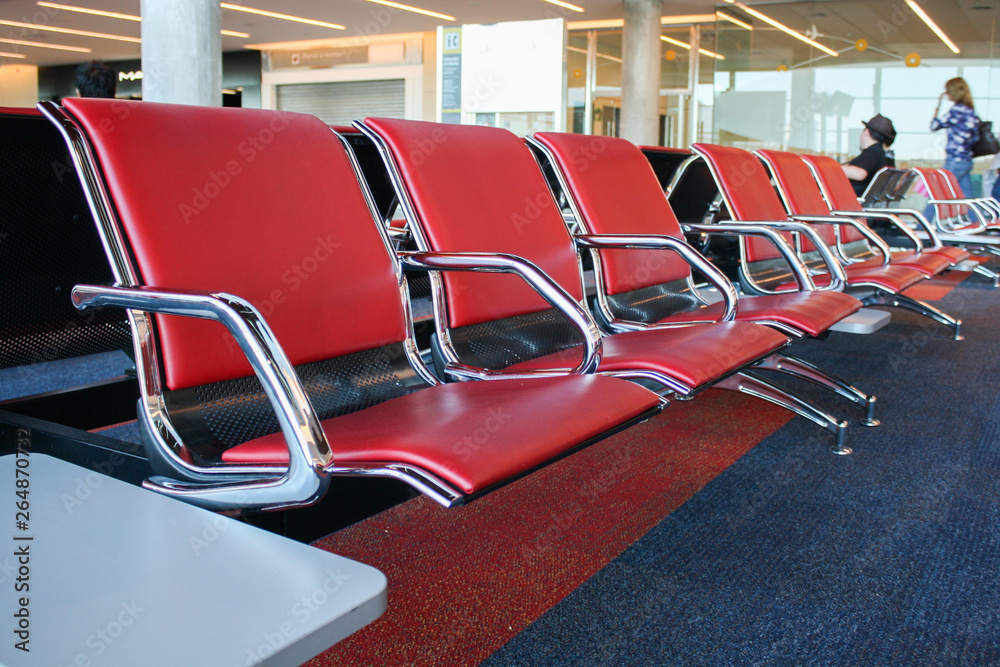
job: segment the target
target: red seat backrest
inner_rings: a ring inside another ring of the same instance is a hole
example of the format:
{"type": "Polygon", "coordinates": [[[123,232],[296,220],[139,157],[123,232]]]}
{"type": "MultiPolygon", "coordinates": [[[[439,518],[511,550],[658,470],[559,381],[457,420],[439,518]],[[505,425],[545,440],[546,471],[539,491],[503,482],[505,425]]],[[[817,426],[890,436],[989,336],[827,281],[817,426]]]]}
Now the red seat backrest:
{"type": "MultiPolygon", "coordinates": [[[[789,152],[765,149],[755,152],[768,167],[770,172],[776,183],[780,195],[790,213],[794,215],[806,215],[825,216],[829,215],[830,209],[818,184],[808,166],[795,154],[789,152]]],[[[831,245],[836,242],[835,227],[817,224],[813,228],[831,245]]],[[[815,249],[808,239],[802,239],[802,248],[807,252],[815,249]]]]}
{"type": "MultiPolygon", "coordinates": [[[[735,220],[750,221],[787,221],[787,213],[759,159],[751,153],[739,148],[697,143],[692,145],[692,149],[704,158],[712,171],[730,213],[735,220]]],[[[769,241],[754,237],[744,239],[747,260],[751,262],[781,257],[779,253],[769,241]]],[[[782,233],[790,243],[791,234],[782,233]]]]}
{"type": "MultiPolygon", "coordinates": [[[[668,235],[683,240],[683,233],[648,161],[639,148],[622,138],[543,132],[534,134],[534,138],[551,152],[565,178],[582,217],[581,226],[589,234],[609,234],[668,235]]],[[[690,274],[689,266],[672,252],[649,250],[609,250],[600,253],[605,293],[614,294],[684,278],[690,274]]]]}
{"type": "MultiPolygon", "coordinates": [[[[366,202],[344,148],[333,132],[314,116],[262,110],[197,107],[115,100],[66,98],[65,109],[87,131],[132,252],[142,284],[158,288],[231,293],[252,302],[264,316],[293,364],[312,362],[403,340],[406,334],[395,267],[366,202]]],[[[172,316],[157,316],[167,388],[177,389],[252,375],[252,369],[227,333],[216,322],[172,316]]]]}
{"type": "MultiPolygon", "coordinates": [[[[841,164],[831,157],[819,155],[801,155],[800,159],[812,175],[819,187],[828,205],[830,210],[847,211],[853,211],[860,210],[860,205],[850,180],[845,173],[841,164]]],[[[841,225],[840,230],[844,242],[858,241],[864,238],[862,234],[852,227],[841,225]]],[[[831,226],[825,226],[832,230],[831,226]]]]}
{"type": "MultiPolygon", "coordinates": [[[[420,219],[419,223],[431,250],[445,252],[486,252],[514,254],[531,260],[579,301],[583,298],[581,277],[572,240],[543,175],[529,148],[514,134],[504,129],[378,118],[370,118],[363,121],[385,141],[420,219]]],[[[447,292],[450,326],[457,327],[546,310],[552,307],[516,276],[486,275],[464,272],[446,272],[443,277],[447,292]]]]}
{"type": "MultiPolygon", "coordinates": [[[[941,173],[942,170],[931,168],[918,168],[914,169],[919,175],[931,199],[945,200],[955,198],[948,184],[946,176],[941,173]]],[[[964,212],[964,208],[955,204],[936,204],[938,217],[943,220],[957,217],[964,212]]]]}

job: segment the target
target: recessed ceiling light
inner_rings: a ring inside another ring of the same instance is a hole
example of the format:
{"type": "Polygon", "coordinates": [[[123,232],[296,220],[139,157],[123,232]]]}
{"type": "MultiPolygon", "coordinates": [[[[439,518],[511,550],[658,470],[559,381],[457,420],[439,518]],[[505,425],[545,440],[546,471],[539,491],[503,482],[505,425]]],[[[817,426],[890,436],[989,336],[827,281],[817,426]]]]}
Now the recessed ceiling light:
{"type": "Polygon", "coordinates": [[[0,43],[6,43],[27,46],[83,53],[92,53],[92,49],[88,48],[42,43],[30,41],[5,38],[0,38],[0,43]]]}
{"type": "Polygon", "coordinates": [[[721,19],[728,21],[745,29],[753,32],[753,26],[725,12],[720,11],[716,11],[716,16],[721,19]]]}
{"type": "Polygon", "coordinates": [[[112,12],[68,5],[53,3],[40,0],[36,4],[40,6],[100,16],[135,21],[141,21],[141,17],[134,15],[112,12]]]}
{"type": "Polygon", "coordinates": [[[779,22],[749,7],[742,2],[731,0],[726,1],[739,7],[744,11],[751,15],[796,38],[834,57],[840,56],[837,52],[815,41],[779,22]]]}
{"type": "Polygon", "coordinates": [[[23,54],[10,53],[4,52],[0,52],[0,57],[12,58],[23,59],[27,58],[27,56],[23,54]]]}
{"type": "Polygon", "coordinates": [[[955,54],[961,53],[959,49],[926,13],[923,9],[912,0],[906,0],[907,4],[924,22],[948,47],[955,54]]]}
{"type": "Polygon", "coordinates": [[[135,43],[141,43],[140,38],[129,37],[125,36],[63,28],[59,28],[40,24],[25,23],[5,20],[0,20],[0,25],[5,25],[43,31],[47,31],[82,36],[135,43]]]}
{"type": "MultiPolygon", "coordinates": [[[[690,45],[686,43],[676,39],[661,35],[660,39],[665,42],[678,46],[687,50],[690,50],[690,45]]],[[[701,54],[720,60],[725,60],[725,57],[711,51],[701,48],[697,49],[701,54]]]]}
{"type": "Polygon", "coordinates": [[[392,7],[403,10],[421,14],[444,20],[453,21],[457,19],[452,16],[412,6],[386,0],[366,0],[374,3],[392,7]]]}
{"type": "Polygon", "coordinates": [[[341,30],[346,30],[346,26],[317,20],[283,14],[227,3],[220,3],[220,8],[249,13],[267,17],[285,20],[334,29],[341,30]]]}
{"type": "Polygon", "coordinates": [[[574,11],[581,12],[585,12],[584,8],[578,6],[561,0],[543,0],[546,2],[574,11]]]}
{"type": "MultiPolygon", "coordinates": [[[[74,6],[49,2],[43,0],[39,0],[36,4],[40,6],[81,13],[138,22],[142,22],[140,16],[74,6]]],[[[249,38],[250,34],[241,32],[226,30],[221,30],[220,33],[224,35],[245,38],[249,38]]]]}

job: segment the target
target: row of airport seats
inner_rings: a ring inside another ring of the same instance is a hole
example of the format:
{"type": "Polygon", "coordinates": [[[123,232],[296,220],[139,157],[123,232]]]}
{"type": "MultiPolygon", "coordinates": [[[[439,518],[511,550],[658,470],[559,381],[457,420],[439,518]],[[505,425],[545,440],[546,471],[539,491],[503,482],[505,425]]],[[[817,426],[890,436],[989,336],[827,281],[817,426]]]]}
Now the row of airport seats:
{"type": "MultiPolygon", "coordinates": [[[[831,432],[834,452],[844,454],[847,423],[760,374],[770,370],[813,382],[862,407],[862,424],[874,426],[875,397],[784,351],[793,338],[824,336],[831,326],[871,302],[912,307],[900,291],[932,272],[868,257],[865,270],[845,270],[835,253],[857,241],[831,245],[812,225],[771,206],[775,193],[759,160],[708,146],[658,156],[673,161],[679,176],[707,167],[732,221],[681,224],[669,204],[685,199],[676,183],[667,198],[644,152],[624,140],[539,132],[526,143],[503,129],[369,118],[336,134],[312,116],[259,110],[215,109],[108,100],[66,99],[65,106],[39,105],[70,146],[114,279],[78,282],[71,299],[82,311],[126,309],[135,349],[139,394],[138,421],[152,474],[144,486],[215,510],[250,511],[309,505],[322,497],[335,476],[385,477],[400,480],[447,507],[465,503],[564,455],[658,413],[670,397],[687,399],[710,387],[740,391],[780,404],[831,432]],[[747,297],[685,240],[684,232],[735,235],[747,255],[738,279],[747,297]],[[435,331],[429,356],[415,345],[408,276],[429,274],[435,331]],[[580,251],[592,254],[596,289],[594,313],[588,312],[580,251]],[[405,228],[390,224],[397,203],[406,214],[405,228]],[[720,302],[697,286],[704,278],[716,288],[720,302]]],[[[691,200],[710,199],[706,212],[724,207],[702,182],[691,200]]],[[[960,323],[922,303],[927,313],[959,330],[960,323]]],[[[852,228],[881,251],[859,223],[852,228]]],[[[899,259],[920,266],[920,252],[899,259]]]]}

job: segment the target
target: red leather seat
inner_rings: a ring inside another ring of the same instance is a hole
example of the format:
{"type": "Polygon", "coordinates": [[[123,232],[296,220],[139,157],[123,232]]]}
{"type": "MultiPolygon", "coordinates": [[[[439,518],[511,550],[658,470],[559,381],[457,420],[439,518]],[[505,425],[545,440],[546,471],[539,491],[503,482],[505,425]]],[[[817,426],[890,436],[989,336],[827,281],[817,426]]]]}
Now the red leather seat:
{"type": "MultiPolygon", "coordinates": [[[[637,147],[623,139],[543,132],[534,134],[533,138],[551,157],[553,167],[559,171],[579,216],[577,222],[586,233],[604,235],[666,235],[683,240],[682,230],[656,179],[651,177],[649,161],[637,147]],[[598,141],[601,151],[593,151],[596,157],[588,161],[577,160],[598,141]]],[[[736,313],[737,321],[780,324],[811,336],[821,335],[837,322],[860,309],[863,305],[855,297],[839,292],[808,291],[777,295],[741,296],[736,313]]],[[[662,251],[608,250],[600,253],[594,260],[600,263],[600,288],[605,295],[612,295],[691,277],[691,268],[672,253],[662,251]]],[[[722,314],[722,304],[707,306],[699,304],[697,308],[661,314],[657,322],[678,322],[719,318],[722,314]]]]}
{"type": "MultiPolygon", "coordinates": [[[[860,209],[849,181],[839,164],[830,157],[809,155],[796,156],[775,151],[763,151],[758,152],[774,170],[776,180],[791,211],[796,214],[809,215],[827,215],[832,211],[852,213],[861,218],[883,215],[892,211],[865,211],[860,209]],[[803,182],[810,169],[815,187],[810,187],[803,182]],[[806,172],[801,172],[800,164],[806,167],[806,172]]],[[[928,276],[937,275],[957,263],[969,258],[969,254],[958,248],[937,244],[919,251],[894,251],[891,256],[891,264],[913,268],[928,276]]],[[[864,240],[860,234],[852,228],[842,228],[842,243],[864,240]]],[[[857,263],[861,267],[876,267],[881,265],[879,257],[857,263]]]]}
{"type": "Polygon", "coordinates": [[[78,286],[73,295],[79,305],[117,305],[131,308],[145,336],[136,350],[145,379],[139,420],[150,456],[162,473],[146,482],[148,487],[210,508],[234,510],[278,508],[315,502],[336,475],[386,476],[405,481],[445,505],[454,505],[657,411],[663,403],[655,393],[620,379],[579,374],[446,385],[437,381],[415,351],[401,267],[339,137],[314,116],[262,110],[213,108],[68,97],[64,112],[49,104],[42,106],[55,121],[93,146],[92,183],[105,182],[111,205],[104,211],[112,244],[121,242],[112,256],[121,287],[78,286]]]}
{"type": "MultiPolygon", "coordinates": [[[[332,449],[334,461],[409,465],[435,474],[468,495],[479,493],[503,481],[515,478],[567,452],[567,443],[585,443],[615,428],[621,423],[655,407],[656,396],[631,383],[596,375],[444,384],[373,406],[366,410],[323,421],[323,429],[332,449]]],[[[223,460],[234,463],[288,463],[288,448],[280,434],[271,434],[225,451],[223,460]]]]}
{"type": "MultiPolygon", "coordinates": [[[[369,117],[360,126],[381,144],[419,249],[441,253],[492,253],[523,258],[552,278],[577,303],[585,297],[574,244],[538,164],[525,144],[509,131],[490,127],[450,125],[369,117]],[[502,164],[502,173],[489,167],[502,164]]],[[[786,345],[789,339],[774,329],[742,322],[675,328],[656,328],[605,335],[598,372],[656,382],[662,392],[687,396],[739,373],[741,387],[726,387],[751,392],[750,385],[762,388],[759,394],[806,415],[838,435],[838,451],[845,451],[842,445],[843,424],[779,389],[745,374],[745,370],[786,345]]],[[[490,330],[500,325],[519,333],[520,360],[501,370],[510,373],[574,365],[581,354],[553,328],[539,329],[539,320],[551,307],[537,294],[505,276],[483,276],[472,273],[431,274],[440,287],[434,291],[438,330],[437,337],[445,372],[454,372],[497,337],[490,330]]],[[[656,189],[656,179],[646,167],[656,189]]]]}
{"type": "MultiPolygon", "coordinates": [[[[728,212],[734,220],[787,222],[793,219],[775,190],[761,160],[756,156],[739,148],[695,143],[691,148],[703,158],[714,176],[728,212]]],[[[930,305],[902,294],[904,290],[926,278],[926,274],[908,266],[854,266],[849,264],[844,267],[848,292],[856,295],[867,305],[884,305],[902,308],[925,315],[953,329],[955,339],[961,339],[961,321],[930,305]]],[[[781,189],[787,198],[812,195],[814,205],[827,213],[814,226],[820,240],[833,249],[838,244],[834,224],[844,227],[840,220],[831,217],[808,170],[794,168],[790,157],[789,168],[781,174],[787,177],[781,189]]],[[[743,267],[755,288],[768,292],[787,289],[790,285],[787,280],[771,280],[764,269],[778,257],[775,251],[758,239],[741,240],[743,267]]],[[[820,287],[833,284],[827,265],[816,256],[809,260],[810,269],[821,272],[812,278],[820,287]]],[[[807,258],[818,253],[811,238],[805,238],[801,244],[807,258]]],[[[860,242],[848,232],[848,242],[860,242]]]]}

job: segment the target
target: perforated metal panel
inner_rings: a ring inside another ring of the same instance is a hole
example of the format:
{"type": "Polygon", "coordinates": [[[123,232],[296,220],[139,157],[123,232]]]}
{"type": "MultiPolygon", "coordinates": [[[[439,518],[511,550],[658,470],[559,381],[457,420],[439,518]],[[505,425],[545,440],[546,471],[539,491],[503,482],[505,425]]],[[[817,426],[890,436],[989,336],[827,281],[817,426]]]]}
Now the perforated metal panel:
{"type": "MultiPolygon", "coordinates": [[[[205,456],[212,457],[233,446],[280,430],[280,425],[258,379],[252,376],[168,393],[165,398],[173,423],[187,443],[205,456]]],[[[320,419],[327,419],[357,411],[406,394],[424,385],[408,365],[401,345],[397,344],[296,367],[296,371],[320,419]]]]}
{"type": "Polygon", "coordinates": [[[121,349],[131,350],[131,337],[123,311],[111,309],[83,312],[75,310],[69,296],[75,283],[110,284],[113,277],[63,140],[47,120],[39,116],[0,116],[0,185],[3,197],[0,209],[0,369],[121,349]]]}
{"type": "Polygon", "coordinates": [[[578,331],[563,315],[552,309],[537,313],[509,318],[453,329],[451,335],[453,344],[463,362],[488,368],[498,369],[517,363],[582,345],[583,340],[578,331]]]}
{"type": "Polygon", "coordinates": [[[610,296],[607,300],[613,314],[620,319],[649,323],[653,323],[672,314],[696,310],[702,303],[688,291],[686,281],[676,281],[674,282],[651,286],[610,296]]]}

